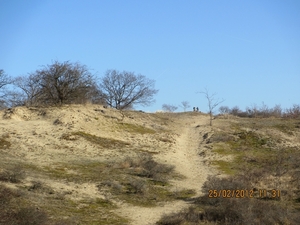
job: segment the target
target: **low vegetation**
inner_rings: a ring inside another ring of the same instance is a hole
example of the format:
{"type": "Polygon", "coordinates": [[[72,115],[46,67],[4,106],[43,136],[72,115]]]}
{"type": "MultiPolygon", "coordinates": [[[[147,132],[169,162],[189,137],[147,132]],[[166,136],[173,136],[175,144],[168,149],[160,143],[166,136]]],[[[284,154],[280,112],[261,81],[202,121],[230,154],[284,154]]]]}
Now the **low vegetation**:
{"type": "Polygon", "coordinates": [[[78,139],[78,137],[81,137],[90,142],[94,144],[96,144],[104,148],[119,148],[128,146],[130,143],[124,141],[118,140],[111,138],[107,138],[101,137],[83,132],[81,131],[76,131],[78,132],[67,133],[62,135],[61,138],[67,140],[71,140],[73,141],[78,139]]]}
{"type": "Polygon", "coordinates": [[[19,187],[17,192],[0,185],[0,224],[48,224],[52,225],[67,224],[128,224],[127,220],[113,213],[112,210],[118,207],[112,202],[119,201],[126,202],[133,205],[148,207],[156,206],[160,202],[172,201],[178,199],[188,199],[195,195],[194,190],[186,190],[170,191],[171,186],[168,181],[170,178],[174,179],[180,177],[174,171],[174,167],[166,164],[161,164],[155,161],[151,155],[143,153],[133,157],[128,157],[115,161],[82,160],[57,163],[48,166],[38,167],[31,164],[20,163],[17,167],[13,167],[7,164],[0,174],[0,181],[10,183],[19,183],[19,187]],[[62,183],[75,183],[78,187],[93,183],[98,189],[99,197],[93,198],[85,197],[75,201],[73,197],[77,190],[70,190],[53,188],[50,181],[62,183]],[[38,177],[49,180],[50,184],[40,180],[32,180],[29,185],[23,182],[27,175],[33,177],[38,177]]]}
{"type": "Polygon", "coordinates": [[[131,132],[129,133],[144,134],[152,134],[156,133],[156,131],[152,129],[142,126],[133,124],[125,123],[118,123],[117,125],[117,129],[124,131],[131,132]]]}
{"type": "Polygon", "coordinates": [[[204,135],[204,139],[208,145],[212,146],[213,152],[225,156],[231,156],[231,160],[218,160],[211,162],[215,165],[228,176],[222,178],[218,177],[210,177],[205,183],[202,188],[204,195],[196,199],[190,208],[175,214],[165,215],[157,224],[162,225],[219,224],[299,224],[300,220],[300,168],[299,164],[300,156],[300,145],[292,146],[286,145],[287,139],[278,140],[278,136],[273,133],[274,129],[281,133],[297,139],[300,135],[300,131],[297,127],[299,120],[267,119],[261,119],[257,120],[249,119],[243,119],[228,126],[231,122],[226,120],[215,123],[218,128],[208,139],[208,135],[204,135]]]}

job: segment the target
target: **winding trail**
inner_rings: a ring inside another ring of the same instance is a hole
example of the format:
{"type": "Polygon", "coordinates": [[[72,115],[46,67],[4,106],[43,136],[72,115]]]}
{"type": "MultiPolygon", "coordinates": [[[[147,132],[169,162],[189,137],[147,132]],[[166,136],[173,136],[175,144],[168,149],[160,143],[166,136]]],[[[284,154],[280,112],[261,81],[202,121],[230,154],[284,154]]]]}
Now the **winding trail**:
{"type": "MultiPolygon", "coordinates": [[[[214,170],[205,164],[199,153],[203,149],[202,138],[203,134],[210,131],[210,129],[207,125],[207,117],[189,117],[184,119],[180,118],[178,123],[175,127],[175,133],[180,134],[177,138],[175,146],[167,152],[159,154],[156,158],[160,161],[164,162],[168,164],[175,165],[175,171],[185,176],[185,179],[179,180],[172,180],[171,183],[175,190],[192,189],[196,191],[196,196],[201,196],[201,187],[206,180],[208,175],[213,173],[214,170]]],[[[181,200],[163,203],[159,206],[150,208],[133,206],[126,204],[122,204],[119,209],[115,211],[117,213],[122,216],[131,220],[133,225],[153,225],[165,214],[178,212],[189,206],[188,202],[181,200]]]]}

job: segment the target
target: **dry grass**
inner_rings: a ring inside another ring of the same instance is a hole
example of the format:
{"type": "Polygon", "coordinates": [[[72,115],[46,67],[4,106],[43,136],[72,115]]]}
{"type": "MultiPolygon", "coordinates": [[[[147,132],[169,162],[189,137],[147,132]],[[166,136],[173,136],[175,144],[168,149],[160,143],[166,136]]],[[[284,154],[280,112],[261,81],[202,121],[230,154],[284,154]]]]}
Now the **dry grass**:
{"type": "Polygon", "coordinates": [[[78,137],[81,137],[90,142],[94,144],[96,144],[104,148],[119,148],[126,147],[130,145],[130,143],[124,141],[118,140],[111,138],[107,138],[101,137],[83,132],[81,131],[76,131],[78,132],[67,133],[62,135],[61,138],[62,139],[70,141],[74,141],[78,140],[78,137]]]}
{"type": "Polygon", "coordinates": [[[126,131],[131,133],[144,134],[152,134],[156,133],[156,131],[152,129],[142,126],[134,124],[124,123],[118,123],[117,125],[117,129],[118,129],[122,131],[126,131]]]}

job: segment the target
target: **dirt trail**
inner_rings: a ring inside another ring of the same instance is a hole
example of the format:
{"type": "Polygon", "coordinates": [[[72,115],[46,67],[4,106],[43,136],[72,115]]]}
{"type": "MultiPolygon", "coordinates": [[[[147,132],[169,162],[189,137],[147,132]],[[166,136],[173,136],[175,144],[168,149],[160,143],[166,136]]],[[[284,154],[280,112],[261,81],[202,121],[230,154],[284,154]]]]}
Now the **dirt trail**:
{"type": "MultiPolygon", "coordinates": [[[[203,148],[202,139],[202,135],[211,130],[207,125],[207,118],[199,119],[199,117],[195,118],[187,118],[181,121],[176,128],[175,132],[180,135],[177,137],[176,144],[170,151],[158,155],[157,158],[169,164],[176,166],[175,170],[186,177],[185,179],[179,181],[175,180],[171,181],[172,184],[175,190],[190,189],[194,189],[196,192],[196,196],[202,195],[201,188],[208,175],[213,173],[213,170],[206,165],[205,164],[199,153],[203,148]]],[[[163,215],[179,211],[189,206],[189,203],[178,199],[178,201],[168,202],[161,205],[162,206],[148,208],[142,207],[131,206],[127,204],[122,205],[117,211],[118,214],[131,220],[134,225],[151,225],[156,223],[163,215]]]]}

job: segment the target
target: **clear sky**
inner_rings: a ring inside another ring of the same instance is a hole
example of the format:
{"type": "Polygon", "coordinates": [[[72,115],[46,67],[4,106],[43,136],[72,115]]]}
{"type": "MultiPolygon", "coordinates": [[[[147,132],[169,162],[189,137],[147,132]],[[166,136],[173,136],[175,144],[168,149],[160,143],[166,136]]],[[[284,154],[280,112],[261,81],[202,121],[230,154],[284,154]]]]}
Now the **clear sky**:
{"type": "Polygon", "coordinates": [[[203,95],[195,93],[206,88],[211,92],[216,92],[218,97],[226,99],[222,105],[232,107],[237,105],[242,109],[253,104],[260,104],[264,102],[271,107],[278,103],[284,108],[300,103],[300,0],[151,0],[6,0],[0,0],[0,66],[8,75],[15,76],[25,75],[57,60],[64,61],[79,62],[88,66],[93,74],[101,78],[108,69],[124,70],[141,74],[156,81],[156,88],[160,90],[155,97],[156,102],[149,107],[135,107],[147,111],[160,110],[163,103],[177,105],[186,99],[193,106],[198,106],[201,111],[207,111],[207,103],[203,95]]]}

